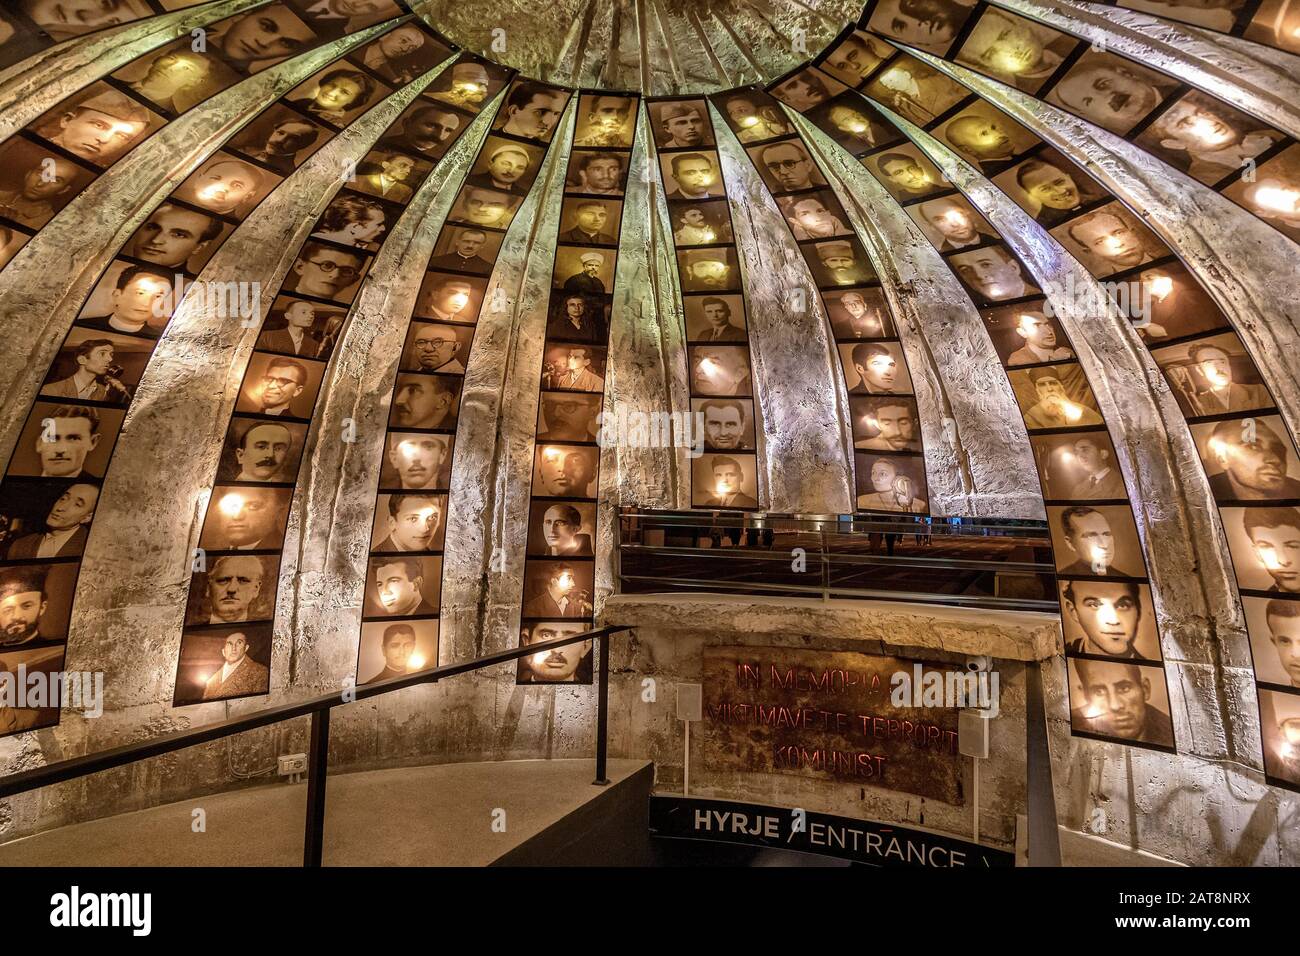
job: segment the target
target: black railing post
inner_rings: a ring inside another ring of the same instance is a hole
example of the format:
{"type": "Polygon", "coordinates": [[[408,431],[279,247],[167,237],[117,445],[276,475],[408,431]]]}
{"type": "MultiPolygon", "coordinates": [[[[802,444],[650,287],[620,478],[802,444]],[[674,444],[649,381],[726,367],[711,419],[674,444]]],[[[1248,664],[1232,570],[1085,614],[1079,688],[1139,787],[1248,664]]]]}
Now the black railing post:
{"type": "Polygon", "coordinates": [[[605,633],[598,639],[597,648],[599,654],[597,696],[596,759],[596,779],[592,782],[596,785],[607,785],[609,781],[607,775],[608,696],[609,655],[611,642],[609,633],[605,633]]]}
{"type": "Polygon", "coordinates": [[[1047,728],[1041,663],[1037,661],[1026,662],[1026,760],[1028,865],[1034,867],[1061,867],[1061,852],[1047,728]]]}
{"type": "Polygon", "coordinates": [[[307,788],[307,802],[304,839],[303,867],[320,867],[322,863],[328,754],[330,709],[323,708],[312,712],[307,788]]]}

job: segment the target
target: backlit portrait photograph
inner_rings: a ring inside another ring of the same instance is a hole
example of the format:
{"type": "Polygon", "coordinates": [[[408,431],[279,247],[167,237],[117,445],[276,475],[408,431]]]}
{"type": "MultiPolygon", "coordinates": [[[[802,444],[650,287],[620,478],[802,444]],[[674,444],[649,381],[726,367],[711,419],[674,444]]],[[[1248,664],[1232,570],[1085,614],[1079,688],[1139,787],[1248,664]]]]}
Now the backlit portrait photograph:
{"type": "Polygon", "coordinates": [[[928,512],[928,495],[924,464],[922,456],[886,455],[859,451],[855,453],[856,493],[856,506],[859,511],[878,511],[923,514],[928,512]]]}
{"type": "Polygon", "coordinates": [[[266,694],[270,691],[271,629],[269,622],[250,626],[230,626],[187,628],[181,639],[173,706],[183,706],[266,694]]]}
{"type": "Polygon", "coordinates": [[[1048,522],[1051,533],[1058,574],[1065,576],[1116,577],[1145,578],[1145,570],[1138,533],[1128,505],[1075,504],[1048,507],[1048,522]]]}
{"type": "Polygon", "coordinates": [[[1070,687],[1071,729],[1077,734],[1099,737],[1130,745],[1143,745],[1166,749],[1174,747],[1173,728],[1164,671],[1159,666],[1123,661],[1072,658],[1067,659],[1070,687]]]}
{"type": "Polygon", "coordinates": [[[555,557],[588,556],[593,554],[596,521],[595,502],[538,501],[531,503],[527,544],[527,554],[555,557]]]}
{"type": "Polygon", "coordinates": [[[1031,434],[1030,440],[1043,484],[1045,497],[1050,500],[1074,501],[1127,500],[1127,492],[1107,430],[1099,428],[1072,433],[1056,434],[1031,434]]]}
{"type": "MultiPolygon", "coordinates": [[[[583,685],[592,683],[592,642],[589,640],[537,652],[518,661],[516,679],[519,684],[566,684],[583,685]]],[[[521,626],[520,639],[523,646],[542,643],[580,634],[589,629],[586,623],[566,621],[546,621],[521,626]]]]}
{"type": "Polygon", "coordinates": [[[737,509],[755,509],[759,508],[756,458],[752,453],[706,453],[692,462],[692,502],[694,507],[737,509]]]}

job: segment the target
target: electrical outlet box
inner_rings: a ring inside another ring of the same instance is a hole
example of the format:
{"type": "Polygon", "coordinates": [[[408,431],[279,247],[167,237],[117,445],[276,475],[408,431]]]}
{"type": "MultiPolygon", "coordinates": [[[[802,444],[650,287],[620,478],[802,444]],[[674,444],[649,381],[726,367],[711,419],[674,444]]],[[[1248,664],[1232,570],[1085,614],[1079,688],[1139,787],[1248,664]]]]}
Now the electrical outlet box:
{"type": "Polygon", "coordinates": [[[278,776],[291,776],[303,774],[307,771],[308,761],[306,754],[292,754],[278,756],[278,776]]]}
{"type": "Polygon", "coordinates": [[[958,715],[958,749],[961,754],[986,760],[989,755],[989,718],[986,711],[971,709],[962,709],[958,715]]]}
{"type": "Polygon", "coordinates": [[[700,721],[702,717],[702,684],[680,683],[677,686],[677,716],[679,720],[690,721],[700,721]]]}

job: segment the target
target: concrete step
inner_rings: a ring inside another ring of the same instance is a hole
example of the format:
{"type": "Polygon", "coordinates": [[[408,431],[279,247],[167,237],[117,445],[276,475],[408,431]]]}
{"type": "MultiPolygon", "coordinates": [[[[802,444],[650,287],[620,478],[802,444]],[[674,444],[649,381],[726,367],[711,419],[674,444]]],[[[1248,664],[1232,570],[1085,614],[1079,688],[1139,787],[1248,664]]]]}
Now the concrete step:
{"type": "MultiPolygon", "coordinates": [[[[422,866],[549,865],[639,865],[650,860],[647,802],[653,782],[653,763],[640,760],[609,760],[609,785],[593,786],[593,759],[460,763],[335,774],[328,777],[324,861],[326,865],[422,866]]],[[[220,793],[56,829],[0,845],[0,866],[300,866],[307,786],[281,782],[220,793]],[[194,832],[195,809],[204,811],[206,832],[194,832]]]]}

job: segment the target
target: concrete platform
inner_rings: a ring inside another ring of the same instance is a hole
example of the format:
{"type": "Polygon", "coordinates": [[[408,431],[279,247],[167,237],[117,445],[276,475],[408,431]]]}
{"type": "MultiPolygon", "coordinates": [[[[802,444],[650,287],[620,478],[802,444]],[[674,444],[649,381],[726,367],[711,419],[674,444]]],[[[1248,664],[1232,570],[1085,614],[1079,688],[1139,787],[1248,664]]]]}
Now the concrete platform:
{"type": "MultiPolygon", "coordinates": [[[[593,786],[593,759],[461,763],[330,775],[328,782],[324,861],[326,865],[460,866],[605,863],[634,865],[645,862],[648,854],[647,806],[654,765],[642,760],[609,760],[607,787],[593,786]]],[[[0,866],[301,866],[306,785],[280,782],[181,802],[65,827],[0,845],[0,866]],[[193,832],[196,809],[203,811],[207,832],[193,832]]]]}

